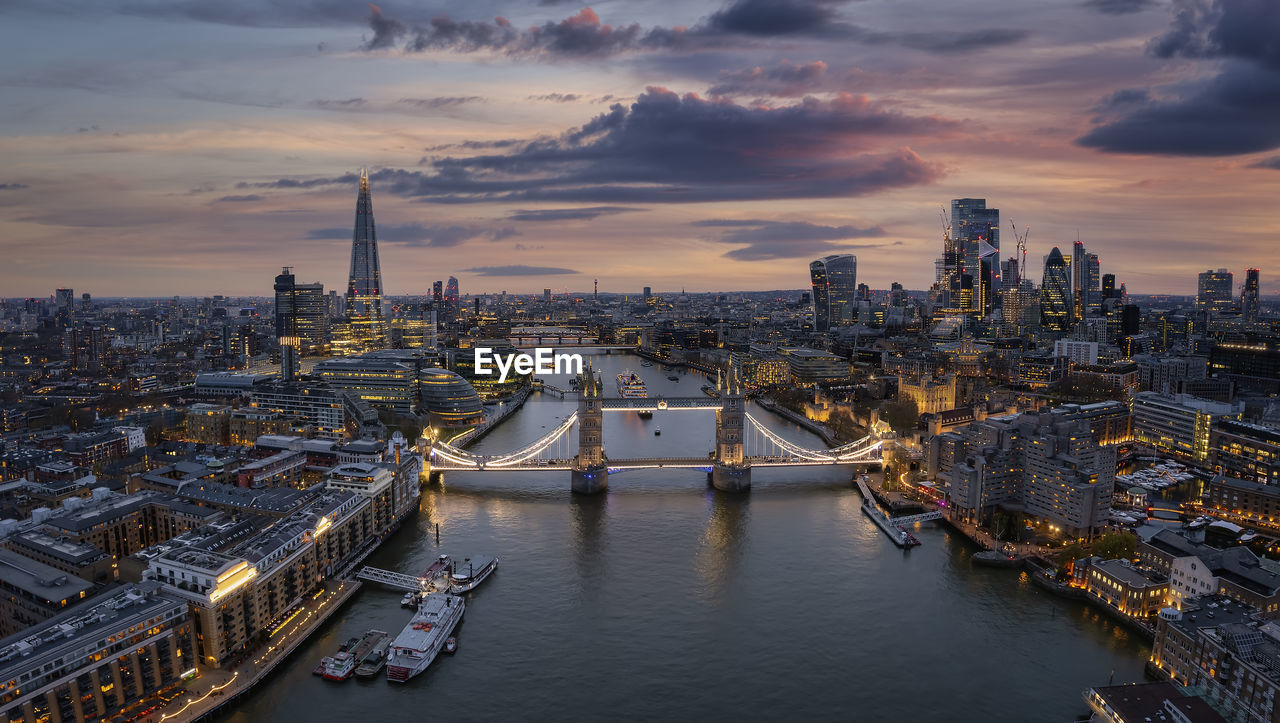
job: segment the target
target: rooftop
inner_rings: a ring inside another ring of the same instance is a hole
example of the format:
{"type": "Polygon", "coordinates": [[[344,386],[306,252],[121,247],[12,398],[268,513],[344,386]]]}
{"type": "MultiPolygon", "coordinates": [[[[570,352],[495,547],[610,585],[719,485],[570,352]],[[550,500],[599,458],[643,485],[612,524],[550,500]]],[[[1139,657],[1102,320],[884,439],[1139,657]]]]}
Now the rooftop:
{"type": "Polygon", "coordinates": [[[93,587],[91,583],[63,572],[59,570],[6,549],[0,549],[0,580],[5,586],[21,590],[41,600],[52,603],[68,600],[78,600],[93,587]]]}

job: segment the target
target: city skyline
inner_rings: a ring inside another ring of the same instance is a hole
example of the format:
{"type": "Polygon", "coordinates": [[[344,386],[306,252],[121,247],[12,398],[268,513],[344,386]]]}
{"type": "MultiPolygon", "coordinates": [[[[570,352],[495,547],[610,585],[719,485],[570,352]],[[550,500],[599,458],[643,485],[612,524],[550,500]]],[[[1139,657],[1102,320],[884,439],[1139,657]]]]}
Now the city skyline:
{"type": "Polygon", "coordinates": [[[522,5],[488,2],[438,7],[227,3],[203,12],[189,4],[12,2],[1,10],[10,103],[1,112],[0,238],[11,269],[6,295],[44,297],[60,286],[88,290],[96,296],[267,295],[279,267],[342,290],[350,252],[350,196],[365,165],[379,202],[386,295],[428,294],[433,280],[456,276],[468,292],[536,293],[544,288],[637,290],[645,286],[693,291],[807,288],[807,263],[830,254],[854,253],[869,287],[928,289],[941,236],[937,211],[954,199],[981,198],[1030,231],[1026,277],[1038,280],[1051,247],[1069,250],[1077,235],[1131,293],[1194,294],[1200,271],[1263,266],[1261,296],[1275,293],[1264,260],[1280,227],[1270,211],[1280,184],[1280,119],[1266,97],[1280,88],[1275,51],[1262,40],[1280,29],[1280,11],[1263,3],[1101,0],[1041,7],[985,0],[960,8],[940,3],[732,0],[672,6],[652,2],[522,5]]]}

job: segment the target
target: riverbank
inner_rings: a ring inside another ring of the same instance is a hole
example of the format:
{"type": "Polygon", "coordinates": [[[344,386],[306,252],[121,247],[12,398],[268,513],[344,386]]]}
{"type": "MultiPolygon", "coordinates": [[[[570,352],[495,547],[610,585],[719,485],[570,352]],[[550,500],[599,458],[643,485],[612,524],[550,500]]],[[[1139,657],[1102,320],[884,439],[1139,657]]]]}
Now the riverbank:
{"type": "Polygon", "coordinates": [[[828,446],[838,446],[841,442],[835,432],[825,425],[779,405],[771,399],[764,397],[760,397],[753,400],[765,409],[799,425],[822,438],[828,446]]]}
{"type": "Polygon", "coordinates": [[[356,594],[362,585],[359,581],[335,580],[290,615],[285,622],[274,629],[268,639],[270,645],[256,657],[230,669],[205,671],[195,679],[185,695],[176,699],[156,712],[164,711],[157,720],[166,723],[182,723],[204,720],[247,693],[267,678],[304,643],[356,594]]]}

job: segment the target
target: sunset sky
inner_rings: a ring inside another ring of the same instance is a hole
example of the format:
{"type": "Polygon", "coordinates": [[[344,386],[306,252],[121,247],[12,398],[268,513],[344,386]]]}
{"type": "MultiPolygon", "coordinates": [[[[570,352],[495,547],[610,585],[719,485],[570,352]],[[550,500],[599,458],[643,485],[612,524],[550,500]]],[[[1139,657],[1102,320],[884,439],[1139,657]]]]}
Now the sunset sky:
{"type": "Polygon", "coordinates": [[[331,0],[0,0],[0,240],[4,259],[0,296],[48,296],[59,285],[100,296],[267,294],[280,265],[340,291],[345,287],[359,168],[369,167],[387,293],[429,292],[431,280],[459,276],[463,292],[589,290],[594,278],[607,291],[804,288],[810,258],[846,250],[859,256],[859,282],[927,289],[941,244],[940,207],[956,197],[984,197],[1002,212],[1003,257],[1013,253],[1009,217],[1030,228],[1028,260],[1038,282],[1043,255],[1080,237],[1131,293],[1194,293],[1197,271],[1261,266],[1264,294],[1280,285],[1280,3],[1273,0],[748,0],[712,1],[618,0],[582,5],[554,0],[366,3],[331,0]]]}

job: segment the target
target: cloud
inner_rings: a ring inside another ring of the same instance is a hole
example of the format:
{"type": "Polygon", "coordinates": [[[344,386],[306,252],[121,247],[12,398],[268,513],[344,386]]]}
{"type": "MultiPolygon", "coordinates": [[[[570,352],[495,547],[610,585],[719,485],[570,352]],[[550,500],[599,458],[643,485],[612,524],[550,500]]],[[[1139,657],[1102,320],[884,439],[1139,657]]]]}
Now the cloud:
{"type": "Polygon", "coordinates": [[[263,200],[263,196],[256,194],[248,194],[246,195],[228,195],[220,197],[214,201],[216,203],[255,202],[263,200]]]}
{"type": "MultiPolygon", "coordinates": [[[[942,167],[924,160],[903,144],[893,151],[894,140],[919,135],[935,138],[957,131],[959,124],[932,116],[913,116],[880,107],[863,96],[841,95],[827,101],[810,98],[781,107],[742,106],[724,99],[709,100],[690,93],[682,96],[664,88],[649,87],[629,108],[619,104],[555,138],[536,138],[505,153],[423,159],[426,170],[379,170],[370,177],[379,187],[395,194],[441,203],[545,201],[618,205],[628,203],[684,203],[740,200],[849,197],[932,182],[942,175],[942,167]]],[[[355,177],[350,174],[334,179],[287,179],[239,184],[240,188],[306,188],[331,184],[354,185],[355,177]]]]}
{"type": "Polygon", "coordinates": [[[581,94],[552,92],[554,93],[527,96],[529,100],[559,103],[564,103],[575,102],[584,98],[581,94]]]}
{"type": "Polygon", "coordinates": [[[735,0],[708,18],[707,27],[721,32],[762,36],[831,34],[847,30],[849,26],[838,22],[836,8],[847,0],[735,0]]]}
{"type": "Polygon", "coordinates": [[[446,15],[435,16],[426,24],[413,24],[386,17],[378,6],[372,4],[368,23],[373,35],[361,47],[370,51],[399,47],[404,52],[448,51],[458,53],[492,52],[513,56],[551,59],[604,57],[632,52],[693,51],[720,48],[742,48],[745,39],[759,43],[775,38],[804,37],[871,44],[895,44],[930,53],[957,53],[1020,42],[1030,34],[1022,30],[994,28],[960,32],[929,31],[909,32],[881,32],[838,20],[838,8],[850,0],[735,0],[691,28],[682,26],[642,28],[638,23],[622,26],[605,25],[593,9],[585,7],[573,16],[520,30],[503,16],[492,21],[456,20],[446,15]]]}
{"type": "Polygon", "coordinates": [[[417,108],[430,109],[437,109],[457,106],[470,103],[483,102],[484,98],[480,96],[440,96],[424,98],[402,98],[397,101],[398,104],[417,108]]]}
{"type": "Polygon", "coordinates": [[[725,252],[724,257],[747,261],[818,256],[825,253],[861,248],[876,248],[885,244],[838,244],[833,242],[854,239],[883,237],[886,232],[880,225],[857,227],[852,225],[832,226],[801,222],[784,222],[765,220],[710,219],[692,223],[697,227],[729,229],[712,241],[743,247],[725,252]]]}
{"type": "Polygon", "coordinates": [[[1217,74],[1203,80],[1154,88],[1143,96],[1131,88],[1130,99],[1117,108],[1105,98],[1094,128],[1077,140],[1077,144],[1110,152],[1196,156],[1221,156],[1263,151],[1280,147],[1280,40],[1280,3],[1263,0],[1177,0],[1171,28],[1148,43],[1148,52],[1159,58],[1219,59],[1217,74]]]}
{"type": "Polygon", "coordinates": [[[1269,0],[1176,0],[1172,28],[1150,42],[1149,50],[1158,57],[1167,58],[1177,56],[1192,58],[1233,58],[1253,61],[1273,69],[1280,69],[1280,4],[1269,0]]]}
{"type": "Polygon", "coordinates": [[[359,110],[364,109],[369,103],[363,98],[357,97],[353,98],[339,100],[329,99],[320,99],[312,101],[311,105],[318,108],[333,110],[359,110]]]}
{"type": "Polygon", "coordinates": [[[785,97],[798,97],[818,87],[824,78],[828,69],[826,62],[819,61],[798,65],[787,60],[783,60],[770,68],[758,66],[747,70],[722,74],[721,79],[707,91],[711,96],[730,96],[743,94],[785,97]]]}
{"type": "Polygon", "coordinates": [[[500,276],[504,277],[523,276],[549,276],[579,274],[579,271],[565,268],[519,265],[507,265],[503,266],[486,266],[463,269],[464,272],[472,273],[482,276],[500,276]]]}
{"type": "Polygon", "coordinates": [[[1156,5],[1155,0],[1086,0],[1081,4],[1086,7],[1108,15],[1120,15],[1136,13],[1156,5]]]}
{"type": "Polygon", "coordinates": [[[28,188],[27,184],[15,183],[0,183],[0,190],[20,190],[28,188]]]}
{"type": "Polygon", "coordinates": [[[1262,159],[1253,163],[1248,167],[1263,169],[1280,170],[1280,156],[1273,156],[1268,158],[1262,159]]]}
{"type": "MultiPolygon", "coordinates": [[[[437,225],[414,223],[396,225],[379,225],[377,229],[380,242],[398,244],[402,244],[408,247],[434,247],[438,248],[458,246],[471,239],[486,238],[492,240],[501,240],[519,234],[515,229],[509,228],[494,229],[473,225],[437,225]]],[[[327,227],[307,230],[305,238],[317,240],[349,239],[353,233],[350,229],[343,227],[327,227]]]]}
{"type": "Polygon", "coordinates": [[[506,217],[510,220],[517,221],[550,221],[591,220],[603,215],[611,215],[629,212],[646,211],[648,209],[618,206],[596,206],[592,207],[530,210],[520,209],[506,217]]]}

